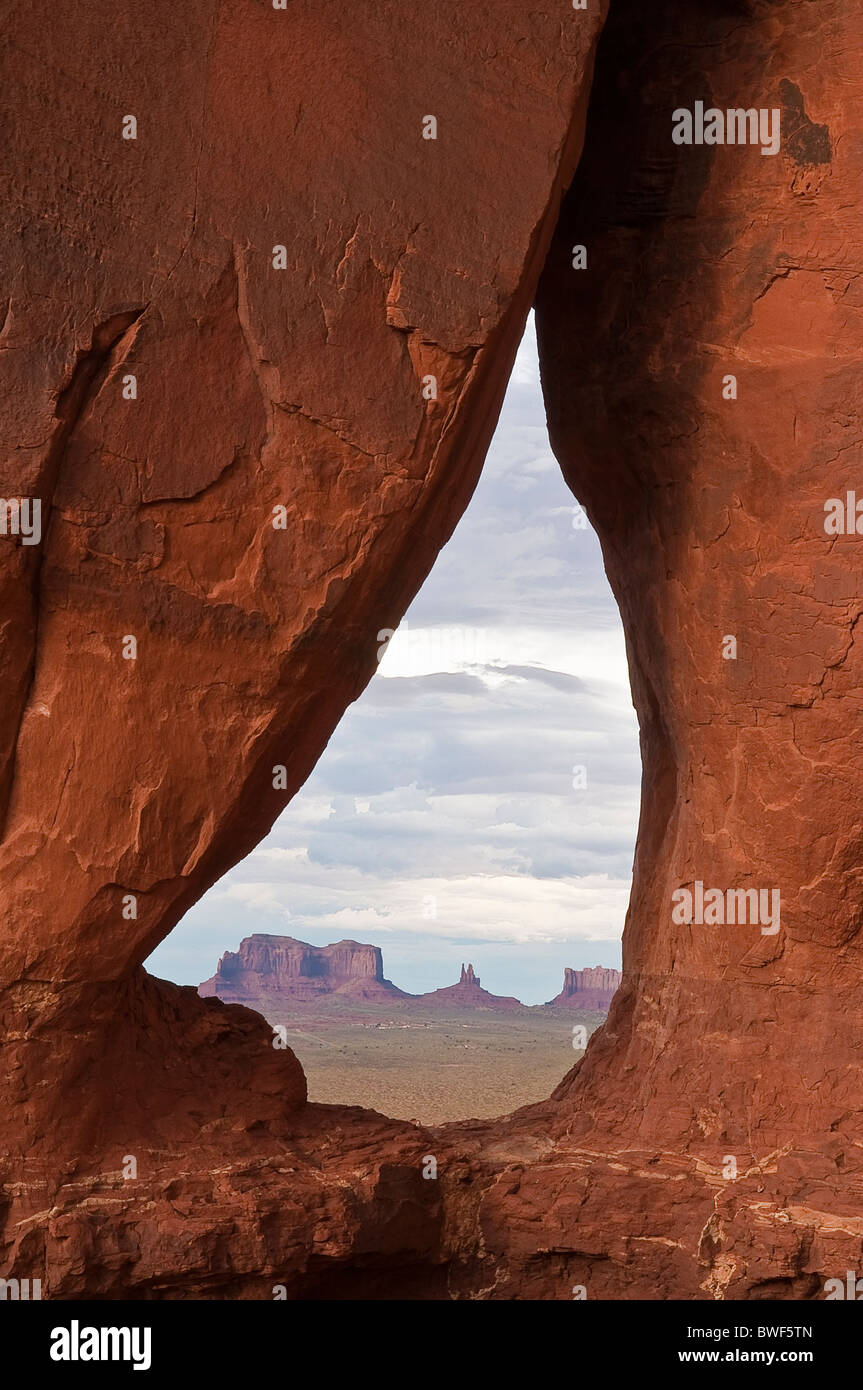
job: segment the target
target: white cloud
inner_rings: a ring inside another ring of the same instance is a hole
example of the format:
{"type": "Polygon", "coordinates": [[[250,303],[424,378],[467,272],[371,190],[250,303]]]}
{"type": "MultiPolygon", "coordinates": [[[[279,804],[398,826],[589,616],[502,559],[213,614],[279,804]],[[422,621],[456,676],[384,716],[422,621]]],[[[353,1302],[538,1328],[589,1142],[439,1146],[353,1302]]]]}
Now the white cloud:
{"type": "Polygon", "coordinates": [[[407,990],[431,989],[456,977],[463,951],[481,952],[487,987],[537,1002],[558,992],[562,965],[618,964],[637,819],[640,766],[621,625],[593,531],[573,527],[574,503],[548,446],[531,323],[522,345],[482,480],[468,509],[360,700],[349,708],[312,776],[261,846],[200,901],[151,959],[151,969],[193,983],[213,973],[218,955],[255,930],[289,934],[321,944],[347,935],[383,945],[388,975],[407,990]],[[575,766],[586,768],[587,786],[573,786],[575,766]]]}

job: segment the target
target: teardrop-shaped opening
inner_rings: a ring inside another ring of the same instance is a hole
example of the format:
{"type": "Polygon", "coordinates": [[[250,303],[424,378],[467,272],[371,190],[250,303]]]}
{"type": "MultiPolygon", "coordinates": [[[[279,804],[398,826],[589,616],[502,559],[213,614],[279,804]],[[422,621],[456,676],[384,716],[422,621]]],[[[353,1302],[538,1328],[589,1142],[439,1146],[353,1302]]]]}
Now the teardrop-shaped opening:
{"type": "Polygon", "coordinates": [[[550,1094],[604,1018],[617,983],[638,812],[640,761],[621,622],[595,534],[567,488],[549,447],[531,314],[484,471],[468,509],[397,631],[381,628],[378,675],[346,713],[309,780],[258,848],[205,895],[147,962],[154,972],[261,1011],[303,1063],[312,1101],[358,1104],[426,1124],[502,1114],[550,1094]]]}

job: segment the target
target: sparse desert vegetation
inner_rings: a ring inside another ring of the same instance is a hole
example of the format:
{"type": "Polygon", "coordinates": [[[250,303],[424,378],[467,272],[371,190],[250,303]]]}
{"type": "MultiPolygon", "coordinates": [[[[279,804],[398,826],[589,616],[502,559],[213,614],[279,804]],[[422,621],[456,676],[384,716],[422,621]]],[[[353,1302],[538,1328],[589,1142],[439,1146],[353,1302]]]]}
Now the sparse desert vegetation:
{"type": "Polygon", "coordinates": [[[286,1027],[288,1044],[298,1056],[307,1075],[310,1101],[360,1105],[397,1118],[432,1124],[475,1118],[492,1118],[547,1097],[583,1052],[573,1050],[573,1025],[583,1024],[589,1035],[603,1020],[604,1015],[538,1007],[511,1014],[465,1010],[382,1009],[329,998],[324,1013],[276,1004],[262,1009],[269,1021],[286,1027]]]}

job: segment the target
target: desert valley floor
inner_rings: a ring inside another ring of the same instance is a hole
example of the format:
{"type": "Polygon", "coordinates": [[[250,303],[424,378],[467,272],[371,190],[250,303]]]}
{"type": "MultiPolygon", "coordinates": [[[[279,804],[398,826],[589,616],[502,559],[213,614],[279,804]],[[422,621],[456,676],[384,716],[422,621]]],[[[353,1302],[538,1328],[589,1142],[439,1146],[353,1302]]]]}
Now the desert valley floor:
{"type": "Polygon", "coordinates": [[[269,1022],[285,1026],[288,1045],[300,1059],[308,1080],[310,1101],[362,1105],[399,1119],[416,1120],[427,1125],[507,1114],[524,1105],[545,1099],[583,1053],[573,1050],[573,1026],[583,1024],[589,1034],[602,1021],[603,1015],[541,1009],[512,1015],[453,1009],[447,1012],[411,1010],[409,1018],[397,1010],[329,1000],[325,1014],[277,1007],[263,1009],[269,1022]]]}

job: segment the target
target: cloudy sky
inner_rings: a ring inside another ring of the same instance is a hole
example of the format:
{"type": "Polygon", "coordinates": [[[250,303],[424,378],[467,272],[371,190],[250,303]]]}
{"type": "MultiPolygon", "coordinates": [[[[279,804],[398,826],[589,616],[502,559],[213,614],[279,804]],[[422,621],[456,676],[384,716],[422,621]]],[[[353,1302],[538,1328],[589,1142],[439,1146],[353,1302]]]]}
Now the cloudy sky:
{"type": "Polygon", "coordinates": [[[415,993],[453,983],[463,962],[472,961],[486,988],[536,1004],[550,999],[561,987],[564,966],[619,965],[638,810],[640,763],[620,619],[603,571],[599,546],[565,485],[548,444],[531,316],[480,484],[468,510],[388,648],[366,693],[348,710],[315,771],[262,844],[199,902],[147,962],[153,972],[181,983],[197,983],[213,973],[219,956],[253,932],[283,933],[320,946],[346,937],[382,946],[386,976],[415,993]]]}

